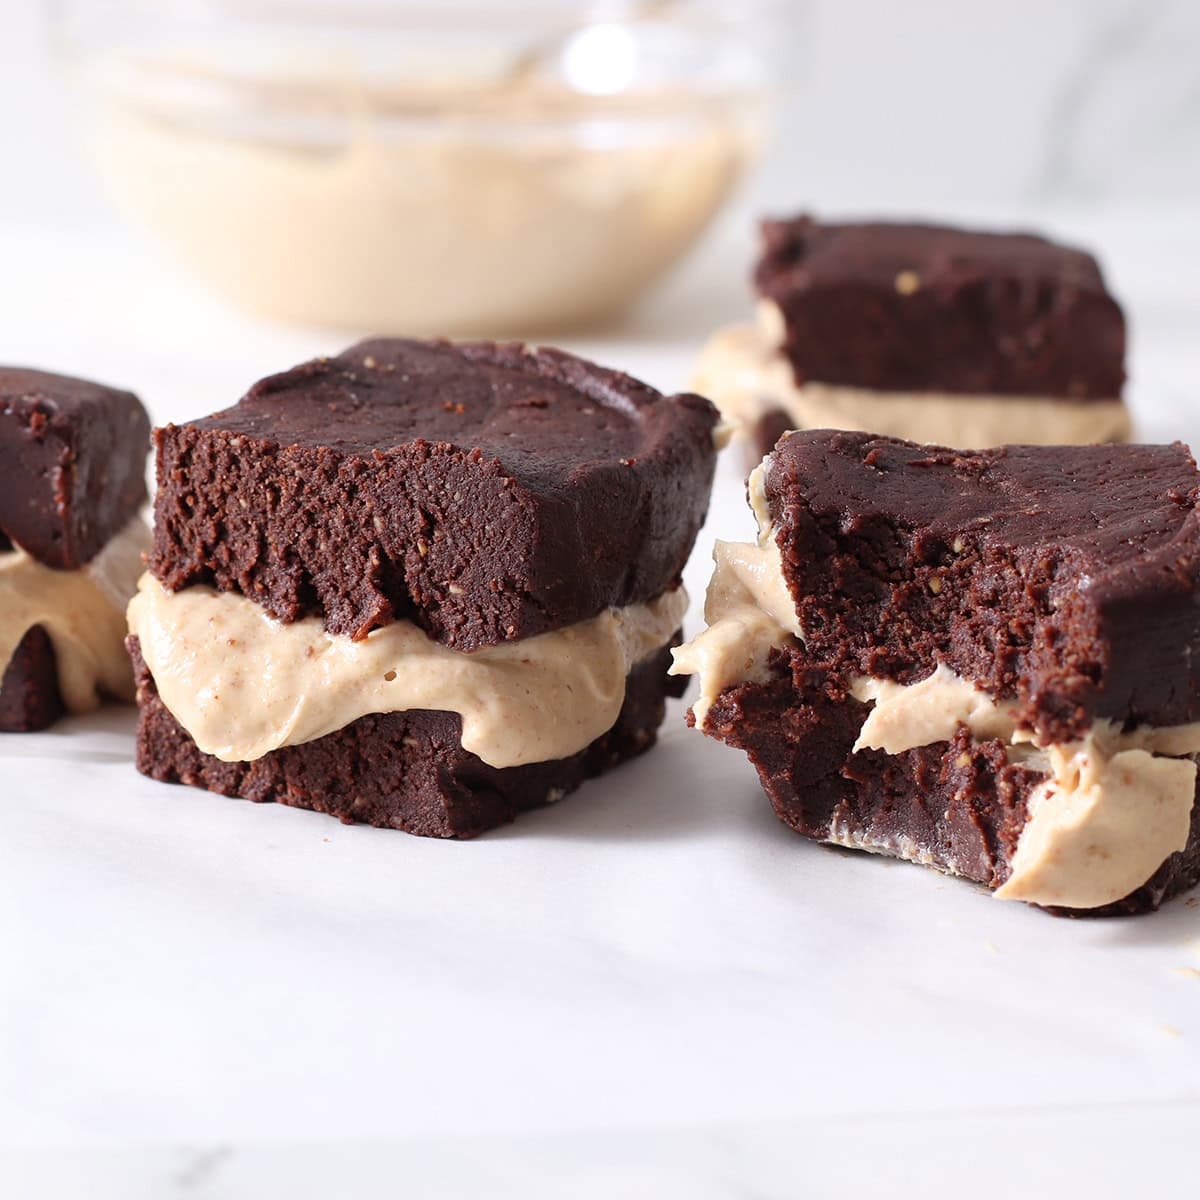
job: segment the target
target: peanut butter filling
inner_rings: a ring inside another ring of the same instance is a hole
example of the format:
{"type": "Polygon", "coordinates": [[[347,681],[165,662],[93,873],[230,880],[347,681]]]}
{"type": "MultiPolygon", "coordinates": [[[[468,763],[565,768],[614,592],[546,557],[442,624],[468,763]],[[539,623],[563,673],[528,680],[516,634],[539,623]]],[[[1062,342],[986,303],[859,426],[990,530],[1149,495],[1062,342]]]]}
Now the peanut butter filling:
{"type": "Polygon", "coordinates": [[[700,676],[700,694],[692,706],[696,727],[702,727],[713,702],[724,688],[746,681],[763,682],[768,676],[768,659],[772,650],[801,635],[795,606],[783,575],[780,552],[774,538],[764,492],[764,463],[751,472],[748,483],[749,498],[760,528],[756,544],[717,541],[714,548],[715,571],[706,594],[705,617],[708,627],[692,641],[673,650],[671,674],[700,676]]]}
{"type": "Polygon", "coordinates": [[[225,761],[251,761],[282,747],[311,741],[343,728],[364,715],[420,709],[454,712],[462,717],[462,745],[487,763],[500,768],[570,757],[610,729],[621,712],[629,669],[665,646],[680,626],[688,601],[681,587],[644,604],[607,611],[590,620],[533,637],[464,653],[436,643],[411,621],[395,621],[359,641],[326,632],[317,617],[283,625],[246,597],[198,586],[170,593],[149,574],[143,576],[128,611],[129,623],[164,704],[203,752],[225,761]]]}
{"type": "Polygon", "coordinates": [[[1149,880],[1170,854],[1184,849],[1189,839],[1191,809],[1195,799],[1197,766],[1193,759],[1161,757],[1142,749],[1121,750],[1109,756],[1091,736],[1082,743],[1047,749],[1053,776],[1035,789],[1027,804],[1029,816],[1011,864],[1010,878],[994,893],[999,898],[1086,909],[1117,902],[1149,880]]]}
{"type": "Polygon", "coordinates": [[[141,554],[149,547],[149,532],[141,518],[135,518],[83,567],[77,570],[57,570],[44,566],[19,549],[0,553],[0,676],[30,629],[41,626],[46,632],[54,649],[59,688],[66,709],[75,714],[97,708],[102,693],[131,702],[134,692],[131,666],[124,646],[125,628],[124,611],[142,570],[141,554]]]}
{"type": "Polygon", "coordinates": [[[872,748],[895,754],[950,738],[963,723],[978,740],[999,738],[1028,765],[1048,774],[1027,800],[1028,817],[1011,864],[1010,878],[996,891],[997,898],[1090,909],[1118,901],[1146,882],[1170,854],[1184,849],[1189,838],[1191,810],[1195,801],[1197,766],[1191,757],[1163,757],[1200,754],[1200,723],[1160,728],[1145,726],[1125,732],[1111,722],[1097,721],[1081,741],[1037,748],[1029,732],[1016,727],[1012,703],[997,701],[941,664],[926,679],[907,685],[861,677],[850,688],[857,699],[874,703],[853,749],[872,748]]]}

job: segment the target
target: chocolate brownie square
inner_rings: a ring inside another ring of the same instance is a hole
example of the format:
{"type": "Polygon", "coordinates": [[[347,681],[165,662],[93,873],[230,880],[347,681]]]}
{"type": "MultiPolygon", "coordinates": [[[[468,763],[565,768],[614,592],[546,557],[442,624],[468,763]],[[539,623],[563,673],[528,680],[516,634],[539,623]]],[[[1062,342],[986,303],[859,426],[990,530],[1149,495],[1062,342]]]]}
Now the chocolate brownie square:
{"type": "Polygon", "coordinates": [[[1096,913],[1145,911],[1200,880],[1200,824],[1196,817],[1196,756],[1200,749],[1200,475],[1185,446],[1011,447],[971,453],[846,432],[810,431],[786,435],[750,480],[761,532],[758,545],[723,547],[709,598],[710,629],[678,653],[680,669],[701,674],[702,694],[692,718],[706,733],[747,751],[780,818],[809,837],[922,862],[1055,910],[1096,913]]]}
{"type": "Polygon", "coordinates": [[[1125,332],[1121,309],[1107,291],[1096,260],[1088,253],[1034,235],[971,231],[932,225],[883,223],[824,223],[802,216],[762,224],[763,252],[754,274],[760,297],[777,305],[784,320],[783,350],[799,383],[811,380],[869,389],[1109,400],[1120,395],[1124,379],[1125,332]]]}
{"type": "Polygon", "coordinates": [[[1120,306],[1108,291],[1094,256],[1033,234],[972,231],[942,226],[880,222],[828,223],[804,216],[762,223],[762,252],[753,275],[760,302],[760,327],[738,327],[715,336],[702,361],[695,386],[716,398],[727,415],[744,420],[761,456],[769,450],[780,428],[827,427],[862,430],[977,447],[1023,441],[1042,443],[1121,441],[1129,435],[1129,418],[1120,398],[1124,381],[1125,327],[1120,306]]]}
{"type": "Polygon", "coordinates": [[[87,381],[23,368],[0,368],[0,550],[16,544],[33,558],[52,569],[69,570],[84,566],[138,511],[146,500],[145,461],[150,432],[149,417],[134,394],[87,381]]]}
{"type": "Polygon", "coordinates": [[[396,619],[413,619],[436,640],[463,650],[528,637],[591,617],[604,608],[645,601],[677,582],[707,507],[713,462],[711,406],[695,395],[666,399],[645,384],[563,353],[508,344],[456,344],[386,339],[362,342],[338,357],[313,361],[257,383],[233,409],[156,432],[158,485],[151,570],[172,591],[202,584],[251,596],[284,622],[318,614],[329,631],[358,638],[396,619]]]}
{"type": "Polygon", "coordinates": [[[666,696],[678,692],[666,669],[685,605],[679,577],[704,518],[715,462],[716,411],[698,396],[664,396],[641,383],[558,351],[505,344],[377,339],[264,380],[231,410],[156,432],[159,483],[151,571],[130,611],[131,646],[139,671],[139,770],[156,778],[259,801],[270,800],[430,836],[469,837],[573,790],[582,780],[653,744],[666,696]]]}
{"type": "Polygon", "coordinates": [[[131,596],[135,577],[125,568],[112,569],[110,547],[129,530],[146,498],[144,471],[150,431],[149,417],[134,394],[79,379],[23,368],[0,368],[0,611],[0,731],[44,729],[62,713],[65,705],[60,686],[60,654],[83,656],[68,663],[70,707],[90,707],[94,688],[131,692],[131,677],[121,650],[117,615],[124,601],[79,580],[102,558],[108,590],[126,588],[131,596]],[[95,620],[78,620],[84,604],[95,620]],[[128,688],[121,686],[121,676],[129,676],[128,688]]]}

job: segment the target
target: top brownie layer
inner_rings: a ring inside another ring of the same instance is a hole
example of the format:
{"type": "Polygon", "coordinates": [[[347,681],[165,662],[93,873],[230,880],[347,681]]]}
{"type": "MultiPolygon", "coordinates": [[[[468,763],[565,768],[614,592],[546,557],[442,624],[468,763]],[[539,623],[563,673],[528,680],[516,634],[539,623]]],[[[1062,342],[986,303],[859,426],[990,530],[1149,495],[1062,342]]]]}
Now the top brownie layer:
{"type": "Polygon", "coordinates": [[[1033,235],[972,232],[943,227],[881,223],[827,224],[803,217],[763,223],[763,251],[754,276],[760,295],[778,304],[786,327],[784,350],[800,383],[814,381],[883,390],[1067,397],[1078,400],[1118,398],[1124,381],[1125,330],[1121,308],[1108,293],[1094,257],[1033,235]]]}
{"type": "Polygon", "coordinates": [[[506,345],[384,339],[359,343],[336,358],[316,360],[257,383],[237,406],[207,418],[156,432],[158,481],[152,572],[171,590],[203,583],[248,595],[283,622],[318,615],[331,632],[359,637],[397,618],[412,618],[438,640],[463,650],[537,634],[594,616],[606,607],[640,603],[676,585],[706,511],[714,466],[716,409],[697,395],[665,396],[635,380],[561,352],[506,345]]]}
{"type": "Polygon", "coordinates": [[[857,433],[806,431],[785,436],[767,463],[765,490],[789,587],[796,601],[809,655],[847,677],[862,674],[908,682],[924,677],[938,660],[995,696],[1019,701],[1019,720],[1049,741],[1063,742],[1085,731],[1097,716],[1134,724],[1174,725],[1200,719],[1200,473],[1185,446],[1008,447],[978,452],[961,452],[857,433]]]}
{"type": "Polygon", "coordinates": [[[144,472],[150,432],[149,418],[134,394],[82,380],[24,368],[0,368],[0,549],[11,549],[13,542],[47,567],[72,570],[88,562],[137,512],[146,499],[144,472]]]}

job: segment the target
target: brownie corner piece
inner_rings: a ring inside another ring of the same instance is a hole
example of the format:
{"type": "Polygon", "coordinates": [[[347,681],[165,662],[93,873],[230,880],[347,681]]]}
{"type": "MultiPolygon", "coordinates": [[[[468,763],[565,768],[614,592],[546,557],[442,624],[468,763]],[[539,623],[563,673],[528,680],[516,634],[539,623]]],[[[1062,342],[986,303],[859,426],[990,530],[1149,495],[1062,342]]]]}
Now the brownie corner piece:
{"type": "Polygon", "coordinates": [[[900,857],[980,882],[1001,896],[1071,915],[1109,916],[1149,911],[1200,881],[1200,820],[1196,809],[1200,714],[1200,472],[1185,446],[1010,447],[969,452],[861,434],[813,430],[785,436],[751,482],[762,540],[755,546],[732,546],[719,554],[717,573],[751,565],[710,590],[709,627],[680,656],[703,680],[697,722],[706,734],[747,752],[779,817],[814,840],[900,857]]]}
{"type": "MultiPolygon", "coordinates": [[[[0,731],[35,731],[52,724],[67,707],[60,685],[56,633],[64,619],[81,628],[84,616],[73,599],[64,617],[58,583],[85,569],[134,522],[146,495],[144,472],[150,425],[146,412],[134,394],[84,380],[26,368],[0,367],[0,552],[18,569],[9,586],[20,591],[29,571],[46,594],[47,609],[35,613],[41,620],[10,631],[16,643],[0,674],[0,731]]],[[[79,663],[66,662],[63,677],[67,681],[78,673],[79,663]]],[[[119,642],[106,642],[109,652],[119,653],[119,642]]],[[[119,624],[114,600],[112,620],[119,624]]]]}
{"type": "Polygon", "coordinates": [[[149,417],[134,393],[79,379],[26,368],[0,367],[0,530],[10,544],[16,544],[44,565],[59,569],[74,569],[88,562],[138,511],[146,498],[144,471],[150,432],[149,417]]]}
{"type": "Polygon", "coordinates": [[[52,725],[65,711],[58,683],[55,652],[48,635],[39,625],[26,632],[0,676],[0,732],[37,732],[52,725]]]}
{"type": "Polygon", "coordinates": [[[1029,233],[987,232],[944,226],[890,222],[827,222],[801,216],[762,223],[762,252],[754,274],[758,294],[778,308],[785,326],[783,349],[800,380],[880,390],[1004,395],[1110,401],[1119,399],[1125,378],[1125,324],[1122,309],[1107,287],[1097,261],[1090,253],[1029,233]]]}
{"type": "Polygon", "coordinates": [[[330,631],[358,637],[395,619],[413,619],[437,640],[462,650],[530,636],[590,617],[604,608],[643,601],[676,583],[705,514],[715,461],[716,411],[700,397],[663,395],[639,382],[563,353],[505,344],[376,339],[261,381],[231,410],[158,432],[158,491],[151,571],[172,591],[199,583],[250,594],[284,622],[319,614],[330,631]]]}

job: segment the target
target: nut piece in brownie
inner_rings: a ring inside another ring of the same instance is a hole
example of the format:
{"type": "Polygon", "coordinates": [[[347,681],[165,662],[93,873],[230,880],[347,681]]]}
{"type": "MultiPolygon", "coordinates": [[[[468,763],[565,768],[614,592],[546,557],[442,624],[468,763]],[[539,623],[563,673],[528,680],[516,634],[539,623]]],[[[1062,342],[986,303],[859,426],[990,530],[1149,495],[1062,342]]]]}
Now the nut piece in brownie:
{"type": "Polygon", "coordinates": [[[0,731],[43,729],[65,710],[84,711],[97,704],[101,693],[132,700],[132,672],[123,645],[125,604],[134,591],[147,538],[138,511],[146,499],[144,472],[151,423],[134,394],[82,380],[24,368],[0,368],[0,731]]]}
{"type": "Polygon", "coordinates": [[[1087,253],[1033,235],[969,231],[941,226],[887,223],[829,224],[804,216],[762,224],[762,253],[753,275],[759,299],[759,323],[721,331],[712,339],[699,365],[695,387],[714,398],[727,417],[740,420],[763,456],[783,428],[844,428],[980,448],[1010,442],[1057,444],[1124,441],[1131,427],[1121,396],[1124,379],[1125,328],[1121,309],[1107,290],[1096,260],[1087,253]]]}
{"type": "Polygon", "coordinates": [[[227,412],[156,432],[159,487],[151,567],[130,610],[130,643],[139,671],[139,768],[148,775],[256,800],[272,800],[431,836],[470,836],[574,789],[581,780],[652,744],[667,695],[679,690],[665,672],[686,604],[679,578],[705,514],[715,461],[716,410],[696,395],[666,397],[633,379],[554,350],[502,344],[379,339],[266,379],[227,412]]]}
{"type": "Polygon", "coordinates": [[[676,670],[701,676],[692,720],[708,734],[747,752],[780,819],[808,837],[925,863],[998,889],[998,895],[1075,913],[1144,912],[1200,881],[1196,756],[1200,746],[1200,472],[1184,446],[1007,447],[971,453],[848,432],[808,431],[786,435],[751,477],[750,490],[761,532],[756,545],[720,545],[706,612],[710,628],[677,653],[676,670]]]}

